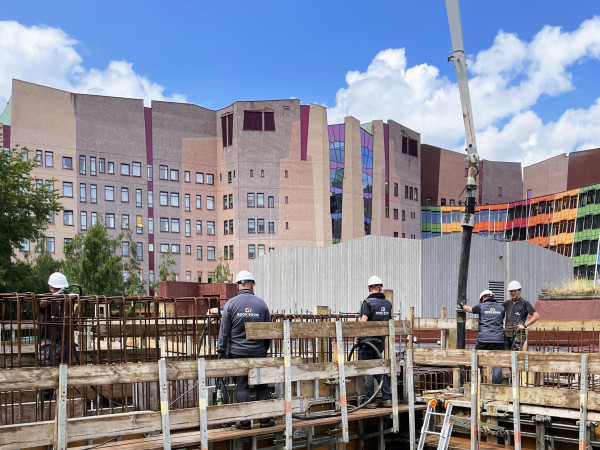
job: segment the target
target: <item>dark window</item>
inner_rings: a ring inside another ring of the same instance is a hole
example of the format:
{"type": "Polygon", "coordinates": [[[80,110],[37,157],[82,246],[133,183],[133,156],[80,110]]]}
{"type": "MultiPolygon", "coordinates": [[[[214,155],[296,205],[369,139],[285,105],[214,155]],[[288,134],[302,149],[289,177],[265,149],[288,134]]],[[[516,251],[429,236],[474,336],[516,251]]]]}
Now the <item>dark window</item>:
{"type": "Polygon", "coordinates": [[[411,157],[412,156],[418,157],[418,144],[417,140],[408,138],[408,153],[411,157]]]}
{"type": "Polygon", "coordinates": [[[262,131],[262,112],[258,111],[244,111],[244,115],[243,130],[249,130],[262,131]]]}
{"type": "Polygon", "coordinates": [[[231,146],[233,138],[233,113],[221,117],[222,137],[223,147],[231,146]]]}
{"type": "Polygon", "coordinates": [[[274,112],[269,112],[265,111],[264,114],[264,130],[267,131],[275,131],[275,127],[274,112]]]}

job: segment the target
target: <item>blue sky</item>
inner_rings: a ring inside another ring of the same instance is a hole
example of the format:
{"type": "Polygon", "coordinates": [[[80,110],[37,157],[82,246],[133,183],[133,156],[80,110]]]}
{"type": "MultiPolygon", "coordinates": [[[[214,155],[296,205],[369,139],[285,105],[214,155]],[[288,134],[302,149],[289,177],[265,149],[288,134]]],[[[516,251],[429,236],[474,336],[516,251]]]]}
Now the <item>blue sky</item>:
{"type": "MultiPolygon", "coordinates": [[[[184,101],[216,110],[239,100],[299,98],[303,104],[316,103],[328,107],[329,123],[339,123],[347,112],[363,122],[392,119],[422,133],[422,142],[459,150],[464,139],[454,65],[445,61],[451,46],[445,7],[443,0],[335,1],[286,2],[282,1],[128,1],[122,2],[22,1],[5,4],[0,19],[0,103],[9,98],[12,77],[73,91],[150,99],[184,101]]],[[[495,160],[520,160],[527,164],[561,153],[600,146],[600,1],[569,2],[549,0],[505,1],[461,0],[461,9],[465,47],[470,59],[470,86],[480,156],[495,160]]]]}

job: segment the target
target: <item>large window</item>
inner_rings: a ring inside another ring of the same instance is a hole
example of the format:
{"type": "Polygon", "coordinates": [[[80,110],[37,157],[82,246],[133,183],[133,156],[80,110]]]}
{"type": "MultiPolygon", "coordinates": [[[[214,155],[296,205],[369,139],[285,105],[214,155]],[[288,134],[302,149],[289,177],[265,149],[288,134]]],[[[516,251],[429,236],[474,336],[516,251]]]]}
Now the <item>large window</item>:
{"type": "Polygon", "coordinates": [[[132,175],[136,177],[141,177],[141,163],[139,162],[133,162],[132,165],[132,175]]]}
{"type": "Polygon", "coordinates": [[[247,196],[247,207],[254,207],[255,205],[255,194],[253,193],[248,193],[247,196]]]}
{"type": "MultiPolygon", "coordinates": [[[[65,169],[72,170],[72,158],[70,157],[62,157],[62,167],[65,169]]],[[[26,153],[23,154],[26,155],[26,153]]]]}
{"type": "Polygon", "coordinates": [[[185,235],[186,237],[190,237],[191,235],[191,220],[189,219],[185,219],[185,235]]]}
{"type": "Polygon", "coordinates": [[[121,229],[129,229],[129,215],[127,214],[122,214],[121,217],[121,229]]]}
{"type": "Polygon", "coordinates": [[[105,200],[108,201],[114,201],[114,186],[105,186],[105,200]]]}
{"type": "Polygon", "coordinates": [[[71,210],[65,210],[63,213],[63,224],[68,226],[72,226],[74,225],[73,216],[73,211],[71,210]]]}
{"type": "Polygon", "coordinates": [[[206,176],[206,184],[210,185],[214,185],[214,174],[207,173],[206,176]]]}
{"type": "Polygon", "coordinates": [[[175,169],[171,169],[170,172],[170,179],[173,181],[179,181],[179,170],[175,169]]]}
{"type": "Polygon", "coordinates": [[[184,203],[185,211],[190,211],[191,207],[190,205],[191,201],[190,198],[190,194],[185,193],[187,194],[184,195],[184,203]]]}
{"type": "Polygon", "coordinates": [[[257,220],[257,233],[264,233],[265,231],[265,223],[264,219],[260,218],[258,219],[257,220]]]}
{"type": "Polygon", "coordinates": [[[46,151],[45,154],[45,166],[48,167],[53,167],[53,152],[51,151],[46,151]]]}
{"type": "Polygon", "coordinates": [[[171,200],[170,203],[172,207],[179,207],[179,193],[175,192],[171,192],[170,199],[171,200]]]}
{"type": "Polygon", "coordinates": [[[141,261],[143,260],[143,243],[141,242],[137,242],[136,245],[136,260],[141,261]]]}
{"type": "Polygon", "coordinates": [[[54,253],[55,251],[55,238],[53,237],[46,237],[46,251],[50,253],[54,253]]]}
{"type": "Polygon", "coordinates": [[[126,187],[121,187],[121,202],[125,202],[125,203],[129,202],[129,189],[126,187]]]}
{"type": "Polygon", "coordinates": [[[202,220],[196,220],[196,234],[202,234],[202,220]]]}
{"type": "Polygon", "coordinates": [[[210,260],[215,260],[215,247],[213,246],[208,246],[207,249],[207,259],[210,260]]]}
{"type": "Polygon", "coordinates": [[[172,218],[171,221],[171,232],[175,233],[179,233],[180,231],[180,220],[177,218],[172,218]]]}
{"type": "Polygon", "coordinates": [[[97,187],[95,184],[91,184],[90,187],[90,202],[93,203],[97,203],[97,187]]]}
{"type": "Polygon", "coordinates": [[[83,231],[87,230],[87,212],[83,211],[81,211],[80,214],[80,229],[83,231]]]}
{"type": "Polygon", "coordinates": [[[169,232],[169,219],[167,218],[161,217],[160,220],[160,231],[163,232],[169,232]]]}
{"type": "Polygon", "coordinates": [[[136,189],[136,207],[142,207],[143,205],[143,194],[142,189],[136,189]]]}
{"type": "Polygon", "coordinates": [[[208,196],[206,197],[207,209],[210,210],[214,210],[215,208],[214,200],[214,196],[208,196]]]}
{"type": "Polygon", "coordinates": [[[196,195],[196,209],[202,209],[202,196],[200,195],[196,195]]]}
{"type": "Polygon", "coordinates": [[[96,157],[90,157],[90,174],[94,176],[97,175],[96,157]]]}
{"type": "Polygon", "coordinates": [[[202,246],[197,246],[197,259],[201,260],[202,258],[202,246]]]}
{"type": "Polygon", "coordinates": [[[63,182],[63,197],[67,197],[72,198],[73,196],[73,186],[72,182],[63,182]]]}
{"type": "Polygon", "coordinates": [[[163,180],[167,180],[168,178],[168,166],[162,165],[160,165],[159,168],[159,178],[163,180]]]}
{"type": "Polygon", "coordinates": [[[257,199],[256,206],[259,207],[264,207],[264,193],[257,193],[256,201],[257,199]]]}
{"type": "Polygon", "coordinates": [[[274,111],[264,110],[266,111],[244,111],[243,130],[260,131],[275,131],[274,111]]]}
{"type": "Polygon", "coordinates": [[[233,113],[229,113],[221,117],[222,139],[222,143],[223,147],[231,146],[233,139],[233,113]]]}
{"type": "Polygon", "coordinates": [[[87,193],[86,184],[84,183],[80,183],[80,202],[86,202],[87,200],[87,193]]]}
{"type": "Polygon", "coordinates": [[[168,192],[160,191],[159,194],[159,204],[162,206],[168,206],[168,192]]]}
{"type": "Polygon", "coordinates": [[[249,244],[248,247],[248,257],[249,259],[253,259],[256,257],[255,244],[249,244]]]}
{"type": "Polygon", "coordinates": [[[121,166],[121,175],[125,176],[129,176],[130,174],[130,165],[128,164],[121,163],[120,168],[121,166]]]}
{"type": "Polygon", "coordinates": [[[105,217],[105,224],[106,228],[115,228],[115,214],[113,213],[107,213],[105,217]]]}
{"type": "Polygon", "coordinates": [[[201,184],[205,183],[204,182],[204,173],[200,172],[196,172],[196,183],[201,184]]]}
{"type": "Polygon", "coordinates": [[[248,219],[248,233],[254,233],[256,232],[255,223],[255,219],[251,218],[252,219],[248,219]]]}
{"type": "Polygon", "coordinates": [[[207,221],[207,234],[210,235],[214,235],[215,233],[215,222],[213,221],[207,221]]]}

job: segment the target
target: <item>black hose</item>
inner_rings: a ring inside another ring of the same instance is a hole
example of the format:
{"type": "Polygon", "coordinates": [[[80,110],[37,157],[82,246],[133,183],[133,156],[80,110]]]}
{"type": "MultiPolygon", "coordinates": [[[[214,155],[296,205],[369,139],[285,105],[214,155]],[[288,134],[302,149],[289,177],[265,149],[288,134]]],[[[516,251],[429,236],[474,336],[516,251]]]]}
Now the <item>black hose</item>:
{"type": "MultiPolygon", "coordinates": [[[[324,418],[340,416],[342,412],[334,412],[336,413],[318,414],[309,416],[292,414],[293,418],[301,420],[314,420],[324,418]]],[[[348,362],[353,355],[354,349],[358,346],[363,346],[367,345],[371,347],[375,352],[379,359],[383,359],[381,353],[373,343],[366,341],[359,341],[354,343],[352,347],[348,356],[348,362]]],[[[374,393],[367,401],[348,410],[347,412],[350,413],[357,411],[363,408],[374,400],[380,391],[382,387],[383,383],[383,377],[382,381],[377,388],[374,393]]],[[[340,380],[339,383],[345,382],[345,380],[340,380]]],[[[382,376],[387,376],[386,374],[382,374],[382,376]]]]}

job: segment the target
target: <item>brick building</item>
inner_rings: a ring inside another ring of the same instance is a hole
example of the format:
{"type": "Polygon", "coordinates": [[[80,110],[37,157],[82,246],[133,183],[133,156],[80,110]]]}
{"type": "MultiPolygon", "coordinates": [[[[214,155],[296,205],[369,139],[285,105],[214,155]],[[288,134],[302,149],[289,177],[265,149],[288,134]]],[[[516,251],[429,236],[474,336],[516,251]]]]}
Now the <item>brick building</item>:
{"type": "MultiPolygon", "coordinates": [[[[146,108],[141,100],[72,93],[13,79],[12,97],[0,125],[3,147],[28,147],[28,157],[38,160],[34,175],[41,182],[54,179],[54,187],[62,194],[65,210],[50,220],[45,241],[46,248],[61,260],[64,246],[78,231],[84,233],[100,217],[112,235],[131,231],[144,281],[152,282],[163,255],[170,252],[177,265],[175,269],[181,281],[211,281],[220,252],[234,273],[270,250],[286,246],[322,246],[371,234],[419,239],[420,235],[421,150],[419,134],[393,121],[375,121],[361,125],[354,117],[347,117],[343,124],[327,125],[326,109],[317,105],[302,105],[296,99],[238,102],[216,111],[189,104],[154,101],[146,108]]],[[[31,249],[32,243],[23,243],[23,250],[31,249]]],[[[124,247],[125,253],[134,251],[124,247]]]]}

